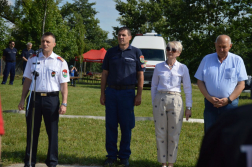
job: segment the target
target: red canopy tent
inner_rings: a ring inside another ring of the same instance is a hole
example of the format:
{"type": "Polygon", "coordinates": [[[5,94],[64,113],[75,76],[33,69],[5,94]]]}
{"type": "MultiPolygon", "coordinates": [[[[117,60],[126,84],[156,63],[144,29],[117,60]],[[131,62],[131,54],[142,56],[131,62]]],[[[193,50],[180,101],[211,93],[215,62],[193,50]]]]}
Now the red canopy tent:
{"type": "Polygon", "coordinates": [[[91,62],[102,63],[106,53],[106,50],[103,48],[99,50],[91,50],[83,54],[83,62],[91,62]]]}

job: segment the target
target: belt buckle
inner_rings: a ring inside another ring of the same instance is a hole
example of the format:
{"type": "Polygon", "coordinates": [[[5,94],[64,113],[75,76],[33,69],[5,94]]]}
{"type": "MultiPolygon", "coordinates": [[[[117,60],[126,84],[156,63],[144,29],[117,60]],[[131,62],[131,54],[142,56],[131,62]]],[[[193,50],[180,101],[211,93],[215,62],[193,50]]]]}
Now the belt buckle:
{"type": "Polygon", "coordinates": [[[41,93],[41,96],[47,96],[47,93],[41,93]]]}

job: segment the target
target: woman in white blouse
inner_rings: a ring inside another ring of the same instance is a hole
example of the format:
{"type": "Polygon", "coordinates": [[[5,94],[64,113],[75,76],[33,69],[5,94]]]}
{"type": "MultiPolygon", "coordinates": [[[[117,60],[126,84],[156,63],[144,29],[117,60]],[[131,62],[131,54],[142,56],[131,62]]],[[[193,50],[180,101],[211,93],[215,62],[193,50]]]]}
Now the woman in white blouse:
{"type": "Polygon", "coordinates": [[[183,109],[184,111],[183,102],[181,96],[181,82],[183,82],[183,86],[186,98],[186,104],[185,115],[187,121],[191,117],[192,97],[192,91],[190,78],[189,73],[187,66],[177,61],[176,58],[181,55],[182,49],[182,44],[178,41],[173,41],[168,43],[166,50],[167,61],[157,64],[154,70],[152,81],[151,92],[153,108],[153,113],[155,125],[156,138],[157,146],[157,153],[158,161],[162,163],[162,167],[172,167],[176,160],[177,155],[178,143],[183,120],[183,109]]]}

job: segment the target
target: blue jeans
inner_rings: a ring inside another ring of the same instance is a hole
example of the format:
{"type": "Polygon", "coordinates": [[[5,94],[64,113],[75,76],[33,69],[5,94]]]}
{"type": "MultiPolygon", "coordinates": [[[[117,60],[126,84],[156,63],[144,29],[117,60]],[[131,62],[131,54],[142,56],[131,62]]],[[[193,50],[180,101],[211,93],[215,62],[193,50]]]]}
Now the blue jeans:
{"type": "Polygon", "coordinates": [[[135,127],[134,105],[135,91],[134,89],[122,90],[118,90],[107,87],[105,91],[105,95],[106,99],[105,101],[106,113],[106,148],[108,155],[106,156],[113,159],[117,159],[117,154],[120,159],[128,159],[131,153],[130,147],[131,137],[131,129],[135,127]],[[118,129],[118,123],[120,124],[121,134],[121,139],[119,152],[117,149],[118,129]]]}
{"type": "Polygon", "coordinates": [[[3,75],[3,79],[2,83],[5,84],[7,80],[9,74],[10,72],[10,82],[8,83],[13,84],[14,79],[15,75],[15,68],[16,62],[6,62],[5,68],[3,73],[4,77],[3,75]]]}
{"type": "Polygon", "coordinates": [[[210,102],[205,98],[204,101],[205,101],[204,118],[204,128],[205,134],[209,128],[212,127],[217,120],[220,116],[221,115],[229,110],[237,107],[238,106],[239,98],[236,99],[232,101],[232,103],[222,107],[218,108],[214,107],[212,103],[210,102]]]}

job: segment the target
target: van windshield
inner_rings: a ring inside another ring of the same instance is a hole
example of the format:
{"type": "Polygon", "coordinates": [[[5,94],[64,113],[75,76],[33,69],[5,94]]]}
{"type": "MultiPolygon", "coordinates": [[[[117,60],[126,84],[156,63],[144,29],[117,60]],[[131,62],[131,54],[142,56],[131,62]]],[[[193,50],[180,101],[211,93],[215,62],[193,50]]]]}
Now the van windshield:
{"type": "Polygon", "coordinates": [[[165,55],[163,50],[155,49],[139,49],[141,50],[145,60],[152,61],[165,61],[165,55]]]}

